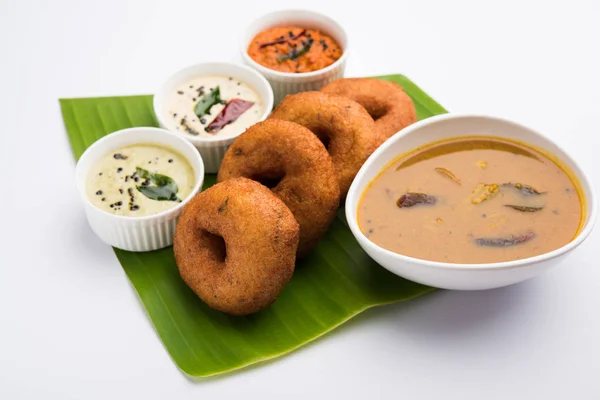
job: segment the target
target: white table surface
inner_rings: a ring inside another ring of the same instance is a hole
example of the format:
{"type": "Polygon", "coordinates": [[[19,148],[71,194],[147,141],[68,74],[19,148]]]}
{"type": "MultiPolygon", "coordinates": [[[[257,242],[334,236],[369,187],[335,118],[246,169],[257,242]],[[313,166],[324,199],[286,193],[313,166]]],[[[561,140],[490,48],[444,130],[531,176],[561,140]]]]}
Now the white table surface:
{"type": "MultiPolygon", "coordinates": [[[[567,264],[536,279],[507,288],[478,292],[436,292],[410,302],[370,310],[315,342],[283,358],[224,376],[193,383],[176,368],[154,331],[112,250],[98,240],[88,228],[74,185],[74,162],[63,126],[57,98],[64,97],[151,93],[166,76],[183,66],[206,60],[239,60],[237,36],[249,19],[286,4],[275,1],[47,1],[5,0],[0,3],[0,106],[2,122],[0,149],[2,225],[0,273],[0,399],[235,399],[302,398],[489,399],[600,399],[600,270],[599,229],[578,249],[567,264]]],[[[394,1],[393,9],[382,1],[342,2],[307,0],[292,5],[320,10],[339,20],[351,34],[352,51],[347,76],[405,73],[450,111],[491,113],[511,118],[541,130],[570,151],[591,174],[596,189],[600,189],[600,125],[600,1],[575,1],[394,1]]]]}

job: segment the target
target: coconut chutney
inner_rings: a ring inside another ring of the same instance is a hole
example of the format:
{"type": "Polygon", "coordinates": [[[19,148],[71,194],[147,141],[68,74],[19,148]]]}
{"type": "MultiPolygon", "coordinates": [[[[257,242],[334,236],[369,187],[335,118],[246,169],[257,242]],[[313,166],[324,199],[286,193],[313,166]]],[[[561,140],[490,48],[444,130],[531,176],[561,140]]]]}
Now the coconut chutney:
{"type": "Polygon", "coordinates": [[[239,134],[252,125],[260,120],[264,112],[264,103],[254,88],[242,81],[226,76],[201,76],[189,80],[176,87],[167,97],[165,104],[167,111],[167,120],[168,128],[187,135],[203,137],[232,137],[239,134]]]}
{"type": "Polygon", "coordinates": [[[174,207],[192,192],[196,182],[195,176],[192,166],[185,157],[178,152],[170,148],[152,144],[137,144],[130,146],[122,147],[103,156],[91,168],[86,184],[86,193],[92,204],[101,209],[112,214],[126,216],[143,216],[156,214],[174,207]]]}

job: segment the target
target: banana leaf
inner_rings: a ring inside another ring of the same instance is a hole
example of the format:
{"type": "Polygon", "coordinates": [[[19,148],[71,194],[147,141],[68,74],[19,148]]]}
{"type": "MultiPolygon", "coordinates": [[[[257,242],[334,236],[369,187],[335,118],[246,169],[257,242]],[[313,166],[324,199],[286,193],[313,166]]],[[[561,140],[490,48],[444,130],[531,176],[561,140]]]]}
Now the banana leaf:
{"type": "MultiPolygon", "coordinates": [[[[172,247],[148,253],[135,253],[114,249],[116,255],[137,293],[162,342],[177,366],[186,374],[197,377],[204,377],[230,371],[285,354],[321,336],[363,311],[371,307],[411,299],[426,293],[433,289],[395,276],[371,260],[357,243],[348,228],[342,207],[338,216],[309,257],[297,263],[293,278],[276,302],[268,309],[246,317],[233,317],[208,308],[181,280],[175,262],[172,247]]],[[[152,95],[137,96],[61,99],[60,103],[67,132],[76,160],[94,141],[111,132],[128,127],[158,125],[152,107],[152,95]]],[[[403,75],[391,75],[379,78],[399,83],[414,100],[419,120],[447,111],[403,75]]],[[[215,184],[215,175],[206,175],[204,189],[215,184]]]]}

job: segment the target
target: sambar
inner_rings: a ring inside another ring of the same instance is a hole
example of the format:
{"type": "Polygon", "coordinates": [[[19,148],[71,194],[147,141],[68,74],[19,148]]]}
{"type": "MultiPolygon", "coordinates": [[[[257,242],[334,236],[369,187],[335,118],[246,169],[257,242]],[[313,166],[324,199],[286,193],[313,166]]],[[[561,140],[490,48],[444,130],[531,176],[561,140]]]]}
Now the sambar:
{"type": "Polygon", "coordinates": [[[468,136],[448,139],[428,144],[395,159],[367,186],[359,202],[357,217],[360,229],[372,242],[393,252],[425,260],[453,263],[490,263],[522,259],[545,253],[561,247],[569,242],[577,235],[585,215],[585,205],[579,184],[572,172],[555,157],[524,143],[489,136],[468,136]]]}

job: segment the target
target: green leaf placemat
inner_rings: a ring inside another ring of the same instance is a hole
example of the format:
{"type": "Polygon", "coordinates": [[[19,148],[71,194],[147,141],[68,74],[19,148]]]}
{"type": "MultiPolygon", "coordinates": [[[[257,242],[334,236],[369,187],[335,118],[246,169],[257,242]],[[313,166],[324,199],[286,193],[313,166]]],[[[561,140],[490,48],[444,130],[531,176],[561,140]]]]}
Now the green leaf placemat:
{"type": "MultiPolygon", "coordinates": [[[[339,209],[338,216],[310,256],[298,263],[292,280],[275,303],[268,309],[248,317],[232,317],[207,307],[180,279],[171,247],[148,253],[134,253],[115,249],[116,255],[139,296],[158,334],[172,358],[180,369],[189,375],[201,377],[222,373],[285,354],[321,336],[366,309],[375,306],[410,299],[428,292],[432,289],[398,277],[379,266],[362,250],[347,227],[343,209],[339,209]]],[[[136,126],[158,126],[152,107],[152,95],[138,96],[65,99],[60,100],[65,125],[76,159],[96,140],[113,131],[136,126]]],[[[399,83],[414,100],[419,120],[447,111],[405,77],[398,74],[379,78],[399,83]]],[[[215,175],[206,175],[204,189],[214,184],[215,175]]]]}

